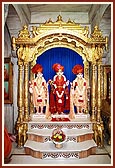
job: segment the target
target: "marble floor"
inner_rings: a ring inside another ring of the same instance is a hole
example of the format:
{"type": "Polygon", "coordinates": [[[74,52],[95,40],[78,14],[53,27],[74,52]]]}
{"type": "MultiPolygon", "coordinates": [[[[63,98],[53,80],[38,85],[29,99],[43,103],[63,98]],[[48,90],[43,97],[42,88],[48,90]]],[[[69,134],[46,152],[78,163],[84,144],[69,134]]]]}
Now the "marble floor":
{"type": "Polygon", "coordinates": [[[37,166],[50,166],[48,165],[55,166],[63,166],[70,165],[74,166],[77,165],[84,166],[88,165],[91,166],[97,165],[95,166],[105,165],[109,166],[110,164],[112,167],[113,163],[113,159],[112,156],[113,156],[111,148],[111,146],[107,145],[105,141],[104,148],[98,148],[97,146],[96,153],[96,154],[88,156],[87,158],[77,159],[79,158],[69,158],[65,159],[61,158],[57,158],[51,159],[53,158],[42,159],[34,158],[31,156],[25,154],[24,149],[24,148],[21,149],[17,148],[17,146],[15,142],[14,141],[12,151],[11,158],[10,162],[6,164],[6,163],[2,165],[17,166],[30,166],[28,165],[37,166]]]}

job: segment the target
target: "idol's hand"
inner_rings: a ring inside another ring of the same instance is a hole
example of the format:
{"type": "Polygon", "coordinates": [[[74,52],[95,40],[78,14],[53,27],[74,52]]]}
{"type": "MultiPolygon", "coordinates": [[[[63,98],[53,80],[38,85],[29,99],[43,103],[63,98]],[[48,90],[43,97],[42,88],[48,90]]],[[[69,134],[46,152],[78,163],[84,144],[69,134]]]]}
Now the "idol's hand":
{"type": "Polygon", "coordinates": [[[50,78],[48,81],[48,85],[49,83],[50,85],[54,83],[53,82],[50,78]]]}
{"type": "Polygon", "coordinates": [[[67,80],[66,85],[67,87],[69,84],[69,80],[67,80]]]}
{"type": "Polygon", "coordinates": [[[30,86],[29,91],[31,93],[33,93],[33,90],[30,86]]]}

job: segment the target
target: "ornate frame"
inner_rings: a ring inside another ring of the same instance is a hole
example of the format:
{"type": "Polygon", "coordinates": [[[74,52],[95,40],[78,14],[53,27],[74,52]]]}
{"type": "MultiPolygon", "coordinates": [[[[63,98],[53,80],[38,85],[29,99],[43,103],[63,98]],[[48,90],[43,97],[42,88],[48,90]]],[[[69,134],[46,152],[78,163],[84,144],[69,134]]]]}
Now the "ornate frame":
{"type": "Polygon", "coordinates": [[[12,83],[13,79],[13,65],[10,59],[11,58],[4,58],[4,104],[12,104],[13,102],[13,87],[12,83]]]}
{"type": "Polygon", "coordinates": [[[106,99],[111,99],[111,65],[104,65],[103,68],[103,81],[104,79],[103,84],[103,98],[106,99]]]}

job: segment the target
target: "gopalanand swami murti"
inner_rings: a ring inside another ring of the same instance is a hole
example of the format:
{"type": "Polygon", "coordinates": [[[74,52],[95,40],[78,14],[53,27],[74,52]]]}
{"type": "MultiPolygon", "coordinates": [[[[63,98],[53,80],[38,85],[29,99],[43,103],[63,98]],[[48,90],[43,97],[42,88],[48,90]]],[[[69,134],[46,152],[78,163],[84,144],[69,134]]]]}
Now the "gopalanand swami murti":
{"type": "Polygon", "coordinates": [[[76,77],[71,84],[71,92],[72,96],[71,94],[72,99],[71,99],[73,107],[74,106],[76,106],[77,110],[77,114],[82,113],[86,110],[87,104],[87,84],[85,78],[83,76],[83,68],[82,66],[78,64],[79,65],[75,65],[72,70],[72,71],[76,76],[76,77]]]}
{"type": "Polygon", "coordinates": [[[46,81],[43,76],[43,72],[42,74],[43,69],[42,65],[38,64],[37,63],[34,67],[33,65],[32,72],[33,73],[37,75],[32,81],[29,81],[29,90],[32,95],[33,100],[33,104],[36,109],[36,114],[43,114],[43,107],[46,106],[48,98],[48,89],[46,81]]]}

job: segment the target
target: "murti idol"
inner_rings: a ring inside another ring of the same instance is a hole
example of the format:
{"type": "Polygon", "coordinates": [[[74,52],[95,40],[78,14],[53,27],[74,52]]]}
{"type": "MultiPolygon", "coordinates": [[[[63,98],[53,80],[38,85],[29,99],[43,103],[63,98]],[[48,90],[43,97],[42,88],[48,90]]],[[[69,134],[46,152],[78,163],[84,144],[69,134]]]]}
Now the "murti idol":
{"type": "MultiPolygon", "coordinates": [[[[74,66],[72,70],[72,71],[76,76],[76,77],[71,84],[71,100],[70,104],[74,106],[76,106],[77,110],[77,114],[81,114],[85,112],[87,105],[87,84],[85,78],[83,76],[83,67],[80,65],[78,64],[74,66]]],[[[72,111],[72,108],[71,109],[72,111]]]]}
{"type": "Polygon", "coordinates": [[[38,64],[36,64],[32,69],[32,73],[36,74],[37,75],[36,78],[31,81],[29,81],[29,90],[32,95],[33,104],[36,109],[36,114],[43,114],[43,107],[46,106],[48,98],[48,90],[46,81],[43,76],[43,72],[42,74],[43,69],[42,65],[38,64]]]}
{"type": "Polygon", "coordinates": [[[52,68],[56,73],[56,74],[53,78],[53,80],[49,80],[50,86],[51,84],[50,100],[50,105],[49,107],[51,114],[63,114],[64,110],[68,110],[69,108],[69,91],[68,89],[69,81],[67,81],[63,71],[64,71],[64,66],[60,65],[62,64],[56,63],[52,66],[52,68]]]}

